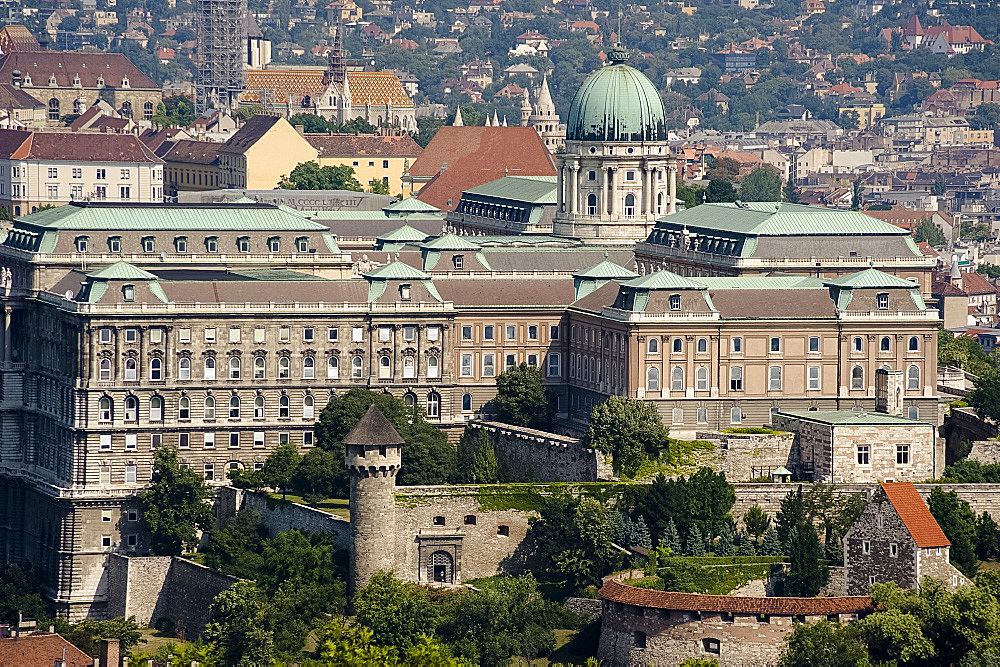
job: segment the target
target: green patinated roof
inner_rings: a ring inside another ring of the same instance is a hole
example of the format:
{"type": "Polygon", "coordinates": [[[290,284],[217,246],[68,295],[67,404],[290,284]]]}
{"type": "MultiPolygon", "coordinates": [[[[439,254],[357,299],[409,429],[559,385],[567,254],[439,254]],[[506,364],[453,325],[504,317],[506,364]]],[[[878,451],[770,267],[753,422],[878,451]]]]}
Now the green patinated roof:
{"type": "MultiPolygon", "coordinates": [[[[400,220],[405,216],[391,216],[380,210],[374,211],[352,211],[316,211],[308,213],[308,217],[313,220],[350,221],[360,221],[369,220],[384,221],[392,219],[400,220]]],[[[436,212],[427,212],[425,213],[409,213],[405,215],[406,220],[444,220],[444,213],[436,212]]]]}
{"type": "Polygon", "coordinates": [[[139,268],[125,261],[119,261],[95,272],[87,273],[88,277],[101,280],[158,280],[157,276],[139,268]]]}
{"type": "Polygon", "coordinates": [[[788,469],[783,466],[779,466],[778,468],[772,471],[772,475],[786,476],[793,474],[788,469]]]}
{"type": "Polygon", "coordinates": [[[88,204],[72,204],[42,211],[18,218],[18,222],[41,228],[74,230],[197,231],[329,231],[327,226],[312,221],[293,209],[263,204],[153,205],[88,204]]]}
{"type": "Polygon", "coordinates": [[[666,139],[665,114],[663,104],[656,86],[641,72],[625,64],[623,60],[613,59],[610,64],[590,75],[577,92],[570,107],[567,125],[567,141],[619,141],[626,142],[661,141],[666,139]]]}
{"type": "Polygon", "coordinates": [[[817,278],[804,276],[768,276],[746,275],[747,276],[703,277],[698,278],[709,290],[762,290],[781,289],[785,290],[802,289],[824,289],[825,285],[823,281],[817,278]]]}
{"type": "Polygon", "coordinates": [[[801,419],[835,426],[846,425],[895,426],[932,425],[928,423],[911,420],[903,417],[877,412],[864,412],[848,410],[828,410],[824,411],[792,410],[782,410],[778,414],[786,415],[801,419]]]}
{"type": "Polygon", "coordinates": [[[364,277],[382,281],[389,280],[431,280],[430,275],[403,262],[397,260],[385,265],[377,268],[365,274],[364,277]]]}
{"type": "Polygon", "coordinates": [[[382,208],[382,211],[396,213],[421,213],[440,212],[440,209],[420,200],[415,197],[410,197],[394,202],[382,208]]]}
{"type": "Polygon", "coordinates": [[[465,190],[464,194],[523,202],[533,204],[547,205],[556,204],[556,176],[548,176],[525,177],[521,176],[506,176],[496,180],[465,190]]]}
{"type": "Polygon", "coordinates": [[[421,242],[427,239],[428,235],[421,231],[405,223],[403,225],[377,238],[379,241],[402,242],[421,242]]]}
{"type": "Polygon", "coordinates": [[[907,231],[858,211],[845,211],[797,204],[768,202],[745,202],[741,208],[734,203],[713,203],[703,204],[674,214],[662,220],[673,227],[686,226],[690,229],[700,228],[721,232],[763,236],[844,235],[878,235],[909,236],[907,231]]]}
{"type": "Polygon", "coordinates": [[[918,288],[918,284],[873,268],[864,270],[824,281],[826,284],[844,288],[918,288]]]}
{"type": "Polygon", "coordinates": [[[285,269],[251,269],[235,272],[238,275],[260,281],[279,282],[326,281],[329,279],[314,275],[285,269]]]}
{"type": "Polygon", "coordinates": [[[630,280],[636,278],[637,274],[607,259],[606,259],[595,265],[587,268],[573,274],[577,278],[610,279],[619,279],[630,280]]]}
{"type": "Polygon", "coordinates": [[[481,249],[480,245],[455,234],[448,233],[420,245],[421,249],[429,250],[448,251],[477,251],[481,249]]]}
{"type": "Polygon", "coordinates": [[[661,270],[623,282],[622,285],[633,288],[647,290],[692,289],[705,289],[705,285],[694,282],[684,277],[669,271],[661,270]]]}

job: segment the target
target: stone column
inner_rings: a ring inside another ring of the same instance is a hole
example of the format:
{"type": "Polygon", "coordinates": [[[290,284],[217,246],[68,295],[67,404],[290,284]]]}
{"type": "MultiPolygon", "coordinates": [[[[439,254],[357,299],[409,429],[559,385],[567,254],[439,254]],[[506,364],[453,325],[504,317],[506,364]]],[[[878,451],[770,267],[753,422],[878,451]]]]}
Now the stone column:
{"type": "Polygon", "coordinates": [[[650,178],[649,178],[651,170],[648,163],[643,163],[641,182],[642,187],[641,192],[641,199],[638,218],[644,218],[648,215],[650,198],[650,178]]]}
{"type": "Polygon", "coordinates": [[[5,365],[11,363],[11,347],[12,337],[11,333],[12,323],[12,308],[9,306],[5,306],[3,314],[4,319],[3,328],[3,361],[5,365]]]}
{"type": "Polygon", "coordinates": [[[675,161],[670,167],[669,182],[669,191],[668,214],[671,215],[676,213],[676,197],[677,165],[675,161]]]}
{"type": "Polygon", "coordinates": [[[570,176],[571,180],[570,185],[570,205],[571,213],[575,214],[579,211],[578,192],[578,180],[579,164],[572,164],[570,171],[570,176]]]}
{"type": "Polygon", "coordinates": [[[612,167],[612,186],[611,191],[612,207],[611,214],[613,219],[616,219],[620,217],[621,206],[619,184],[618,167],[612,167]]]}
{"type": "Polygon", "coordinates": [[[600,218],[605,217],[608,209],[607,204],[607,170],[603,166],[600,170],[599,186],[600,188],[598,213],[600,218]]]}
{"type": "MultiPolygon", "coordinates": [[[[168,380],[172,378],[173,349],[172,332],[174,327],[165,327],[162,329],[164,338],[164,358],[162,370],[164,381],[168,380]]],[[[252,359],[248,358],[251,363],[249,370],[251,379],[253,376],[252,359]]],[[[318,373],[318,369],[314,371],[318,373]]]]}
{"type": "Polygon", "coordinates": [[[564,196],[564,189],[566,186],[565,179],[566,169],[565,164],[560,166],[558,174],[557,201],[557,212],[563,212],[565,199],[564,196]]]}

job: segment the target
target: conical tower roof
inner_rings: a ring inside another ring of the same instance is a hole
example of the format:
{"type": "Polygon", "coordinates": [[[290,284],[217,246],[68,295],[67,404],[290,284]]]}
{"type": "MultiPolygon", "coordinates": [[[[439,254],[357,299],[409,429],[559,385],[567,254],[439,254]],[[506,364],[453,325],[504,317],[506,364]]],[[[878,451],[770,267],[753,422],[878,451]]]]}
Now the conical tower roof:
{"type": "Polygon", "coordinates": [[[346,445],[375,446],[400,445],[405,443],[391,423],[377,407],[373,402],[369,408],[350,432],[343,438],[342,443],[346,445]]]}
{"type": "Polygon", "coordinates": [[[460,107],[456,109],[454,120],[452,126],[458,127],[465,126],[462,117],[461,109],[460,107]]]}
{"type": "Polygon", "coordinates": [[[537,96],[536,105],[536,112],[540,115],[555,115],[555,107],[547,81],[547,75],[543,75],[543,80],[537,96]]]}

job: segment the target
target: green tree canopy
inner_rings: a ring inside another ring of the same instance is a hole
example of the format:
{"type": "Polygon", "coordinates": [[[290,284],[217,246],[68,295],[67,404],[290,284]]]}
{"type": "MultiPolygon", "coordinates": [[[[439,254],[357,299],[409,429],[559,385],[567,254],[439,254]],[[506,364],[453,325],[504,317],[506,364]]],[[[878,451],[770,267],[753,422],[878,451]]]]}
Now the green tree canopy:
{"type": "Polygon", "coordinates": [[[269,616],[267,599],[256,583],[249,581],[238,581],[232,587],[216,596],[210,607],[210,620],[203,633],[205,640],[215,645],[226,665],[250,667],[269,664],[274,656],[274,639],[269,616]]]}
{"type": "Polygon", "coordinates": [[[734,202],[738,197],[736,190],[732,183],[728,180],[716,179],[712,179],[704,192],[704,201],[707,203],[721,203],[734,202]]]}
{"type": "Polygon", "coordinates": [[[544,425],[552,415],[552,409],[542,373],[539,368],[523,363],[502,372],[496,379],[497,393],[491,402],[497,411],[499,420],[514,425],[528,427],[538,427],[544,425]]]}
{"type": "Polygon", "coordinates": [[[979,566],[975,551],[976,537],[976,516],[967,503],[959,498],[954,491],[946,492],[936,487],[932,490],[928,503],[932,514],[951,543],[950,556],[951,562],[968,577],[974,576],[979,566]]]}
{"type": "Polygon", "coordinates": [[[926,242],[935,248],[941,248],[947,245],[947,240],[943,232],[928,218],[923,218],[916,226],[913,233],[915,241],[920,242],[926,242]]]}
{"type": "Polygon", "coordinates": [[[353,168],[346,166],[329,166],[320,167],[315,161],[308,161],[295,167],[288,176],[282,178],[277,187],[284,189],[303,190],[336,190],[363,191],[362,187],[355,177],[353,168]]]}
{"type": "Polygon", "coordinates": [[[140,494],[143,518],[150,532],[152,552],[158,555],[180,555],[183,551],[194,547],[198,540],[198,530],[209,530],[213,525],[214,515],[211,505],[207,502],[213,495],[211,489],[197,473],[190,468],[179,467],[176,448],[164,446],[155,451],[154,456],[152,480],[148,489],[140,494]]]}
{"type": "Polygon", "coordinates": [[[265,461],[262,473],[262,479],[265,485],[281,490],[283,499],[296,473],[301,458],[294,445],[287,443],[280,446],[268,456],[265,461]]]}
{"type": "Polygon", "coordinates": [[[736,500],[734,488],[726,481],[725,473],[717,473],[707,467],[702,467],[691,476],[668,479],[661,474],[649,485],[638,485],[627,488],[622,500],[623,508],[633,513],[643,515],[654,543],[668,536],[668,526],[672,522],[679,536],[689,536],[691,525],[696,525],[704,538],[713,539],[726,528],[732,529],[732,518],[728,515],[736,500]]]}
{"type": "Polygon", "coordinates": [[[422,637],[432,635],[437,613],[429,604],[422,588],[404,583],[395,578],[391,572],[377,572],[371,578],[368,584],[358,591],[353,600],[357,622],[362,626],[371,630],[373,634],[373,641],[384,646],[394,646],[404,650],[419,644],[422,637]]]}
{"type": "Polygon", "coordinates": [[[643,462],[650,458],[658,458],[663,451],[668,451],[669,431],[662,421],[656,408],[652,403],[623,396],[612,396],[592,410],[586,440],[587,445],[612,456],[612,463],[616,474],[633,477],[643,462]]]}
{"type": "Polygon", "coordinates": [[[786,645],[781,657],[780,666],[785,667],[869,667],[867,646],[855,638],[855,633],[846,626],[824,620],[813,624],[797,624],[793,632],[786,636],[786,645]]]}
{"type": "Polygon", "coordinates": [[[782,180],[780,174],[771,166],[762,166],[755,169],[744,178],[740,187],[740,199],[744,201],[757,202],[775,202],[781,200],[782,192],[782,180]]]}
{"type": "Polygon", "coordinates": [[[44,601],[38,591],[39,589],[36,572],[32,564],[24,562],[0,565],[0,623],[16,625],[19,620],[19,613],[23,613],[23,618],[37,620],[46,615],[47,609],[44,601]]]}
{"type": "Polygon", "coordinates": [[[824,550],[815,531],[811,526],[801,526],[794,530],[789,540],[788,551],[790,566],[784,581],[785,594],[792,596],[811,597],[816,596],[829,579],[829,568],[823,560],[824,556],[824,550]]]}

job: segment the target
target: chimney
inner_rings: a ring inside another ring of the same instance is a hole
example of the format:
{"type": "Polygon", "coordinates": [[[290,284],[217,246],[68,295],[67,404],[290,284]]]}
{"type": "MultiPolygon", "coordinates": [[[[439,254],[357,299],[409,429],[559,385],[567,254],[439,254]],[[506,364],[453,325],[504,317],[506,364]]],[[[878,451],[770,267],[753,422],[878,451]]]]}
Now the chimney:
{"type": "Polygon", "coordinates": [[[101,639],[100,650],[100,663],[101,667],[121,667],[119,639],[101,639]]]}

